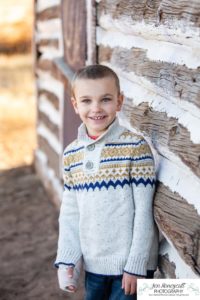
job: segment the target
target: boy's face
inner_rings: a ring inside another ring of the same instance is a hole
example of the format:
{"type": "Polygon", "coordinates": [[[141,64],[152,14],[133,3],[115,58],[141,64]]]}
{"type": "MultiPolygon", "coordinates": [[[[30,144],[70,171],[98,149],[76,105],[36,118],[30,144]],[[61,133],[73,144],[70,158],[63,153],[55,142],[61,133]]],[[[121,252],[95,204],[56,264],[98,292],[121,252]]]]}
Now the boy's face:
{"type": "Polygon", "coordinates": [[[112,123],[116,116],[117,111],[120,111],[123,100],[123,97],[120,93],[119,95],[114,78],[110,77],[106,77],[99,79],[79,79],[75,82],[74,89],[74,96],[71,100],[74,107],[75,111],[80,117],[82,121],[86,126],[89,135],[99,136],[105,132],[110,124],[112,123]]]}

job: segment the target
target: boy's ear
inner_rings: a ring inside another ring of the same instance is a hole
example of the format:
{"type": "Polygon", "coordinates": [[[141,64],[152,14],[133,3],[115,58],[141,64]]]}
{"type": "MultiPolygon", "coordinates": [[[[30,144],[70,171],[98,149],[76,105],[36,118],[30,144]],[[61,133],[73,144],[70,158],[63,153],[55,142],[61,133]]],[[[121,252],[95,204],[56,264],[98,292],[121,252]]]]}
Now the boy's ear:
{"type": "Polygon", "coordinates": [[[74,108],[76,114],[78,114],[77,103],[76,99],[73,97],[71,97],[71,101],[74,108]]]}
{"type": "Polygon", "coordinates": [[[118,97],[118,104],[117,111],[120,111],[124,100],[124,96],[121,92],[118,97]]]}

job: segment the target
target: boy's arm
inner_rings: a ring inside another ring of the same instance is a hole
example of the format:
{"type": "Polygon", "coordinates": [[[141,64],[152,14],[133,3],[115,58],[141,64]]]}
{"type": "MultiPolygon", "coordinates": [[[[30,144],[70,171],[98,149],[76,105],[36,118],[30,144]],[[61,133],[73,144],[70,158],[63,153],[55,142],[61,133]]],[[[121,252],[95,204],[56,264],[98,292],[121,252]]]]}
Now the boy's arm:
{"type": "Polygon", "coordinates": [[[59,221],[59,232],[58,245],[57,256],[55,264],[56,267],[59,267],[60,264],[66,265],[70,265],[75,266],[78,261],[82,255],[80,244],[79,233],[79,211],[75,192],[73,188],[73,184],[72,179],[69,168],[67,168],[66,163],[66,158],[65,158],[64,169],[64,189],[61,206],[60,210],[59,221]]]}
{"type": "Polygon", "coordinates": [[[124,271],[133,275],[146,276],[148,259],[149,259],[150,251],[154,235],[154,229],[153,206],[153,198],[155,186],[155,173],[154,162],[152,154],[150,148],[144,139],[141,144],[135,153],[137,153],[137,160],[133,161],[131,169],[131,176],[133,195],[133,199],[135,208],[135,212],[133,232],[132,243],[130,251],[127,262],[125,266],[124,271]]]}

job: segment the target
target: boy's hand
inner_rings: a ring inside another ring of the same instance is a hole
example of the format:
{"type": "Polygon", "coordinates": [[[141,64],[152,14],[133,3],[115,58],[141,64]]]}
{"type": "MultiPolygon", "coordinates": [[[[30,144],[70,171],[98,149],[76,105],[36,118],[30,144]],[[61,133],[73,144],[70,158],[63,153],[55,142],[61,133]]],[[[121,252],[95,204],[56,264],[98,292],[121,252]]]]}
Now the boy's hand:
{"type": "MultiPolygon", "coordinates": [[[[67,274],[68,278],[73,278],[74,268],[75,267],[70,267],[68,268],[67,269],[67,274]]],[[[71,286],[68,286],[68,288],[71,292],[75,292],[76,290],[76,289],[73,285],[69,285],[71,286]]]]}
{"type": "MultiPolygon", "coordinates": [[[[136,293],[137,289],[137,278],[138,278],[137,276],[129,274],[124,272],[122,280],[122,289],[124,289],[125,295],[131,295],[136,293]]],[[[138,277],[140,278],[141,278],[143,277],[138,277]]]]}

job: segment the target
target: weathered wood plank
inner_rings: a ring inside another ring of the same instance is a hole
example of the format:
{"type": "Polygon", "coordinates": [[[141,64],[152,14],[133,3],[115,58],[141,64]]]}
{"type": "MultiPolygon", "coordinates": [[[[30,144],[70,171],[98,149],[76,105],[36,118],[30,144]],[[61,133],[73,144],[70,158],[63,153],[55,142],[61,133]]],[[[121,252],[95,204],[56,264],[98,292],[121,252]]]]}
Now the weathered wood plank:
{"type": "Polygon", "coordinates": [[[173,152],[180,157],[183,162],[198,176],[200,176],[200,144],[194,144],[190,139],[190,134],[187,129],[180,125],[175,118],[168,118],[166,114],[154,111],[147,105],[149,104],[145,102],[137,106],[132,106],[130,99],[127,99],[123,107],[123,111],[133,127],[137,128],[151,137],[153,142],[158,142],[162,145],[168,148],[173,152]]]}
{"type": "Polygon", "coordinates": [[[176,22],[177,18],[179,20],[185,20],[185,24],[190,22],[194,24],[198,27],[199,27],[200,23],[200,1],[198,0],[193,0],[189,1],[183,0],[175,1],[177,0],[164,0],[160,2],[160,4],[158,10],[159,21],[162,22],[162,18],[165,23],[165,18],[170,25],[172,21],[176,22]]]}
{"type": "Polygon", "coordinates": [[[200,274],[200,249],[199,245],[200,241],[200,217],[194,207],[186,202],[185,199],[181,198],[177,193],[173,193],[170,189],[159,182],[155,196],[154,203],[154,210],[155,218],[160,229],[172,242],[182,258],[197,274],[200,274]]]}
{"type": "Polygon", "coordinates": [[[131,16],[133,21],[139,21],[143,19],[145,21],[149,21],[153,22],[157,21],[157,10],[159,6],[160,1],[158,0],[152,1],[140,0],[142,1],[136,0],[129,1],[127,0],[118,1],[116,0],[102,0],[99,4],[99,9],[98,7],[99,15],[102,13],[110,14],[114,19],[118,18],[122,16],[131,16]]]}
{"type": "Polygon", "coordinates": [[[38,111],[38,117],[41,122],[46,125],[46,126],[58,139],[59,141],[59,128],[56,124],[52,123],[48,116],[43,112],[39,110],[38,111]]]}
{"type": "Polygon", "coordinates": [[[55,109],[59,110],[59,100],[57,96],[51,92],[47,90],[41,89],[38,90],[38,95],[39,97],[43,95],[47,98],[49,102],[53,105],[55,109]]]}
{"type": "Polygon", "coordinates": [[[66,63],[75,71],[85,65],[86,53],[86,12],[85,1],[83,0],[76,1],[64,0],[62,3],[62,20],[63,28],[64,50],[64,58],[66,63]]]}
{"type": "Polygon", "coordinates": [[[134,72],[138,76],[142,76],[160,88],[164,90],[164,92],[170,96],[176,97],[177,99],[187,101],[195,105],[200,108],[200,68],[196,69],[190,69],[185,66],[180,66],[173,64],[156,61],[151,61],[147,58],[145,50],[136,48],[129,50],[119,47],[113,49],[100,45],[99,50],[99,62],[111,62],[114,66],[118,67],[127,72],[134,72]]]}
{"type": "Polygon", "coordinates": [[[40,12],[38,12],[36,16],[38,21],[42,21],[56,18],[61,18],[61,9],[60,5],[55,5],[57,6],[53,6],[49,8],[47,8],[40,12]]]}
{"type": "Polygon", "coordinates": [[[60,157],[52,148],[46,139],[40,135],[38,135],[38,145],[41,150],[46,154],[48,161],[48,166],[54,170],[57,177],[60,178],[61,174],[60,173],[60,157]]]}
{"type": "Polygon", "coordinates": [[[193,0],[189,1],[181,0],[178,1],[174,0],[157,0],[153,1],[149,0],[131,0],[133,1],[124,0],[120,1],[116,0],[103,0],[99,3],[98,14],[99,16],[103,13],[109,14],[115,19],[126,16],[131,18],[133,24],[139,21],[143,21],[148,24],[160,25],[163,24],[168,27],[172,27],[176,28],[179,27],[183,31],[185,31],[185,27],[181,24],[176,23],[178,20],[182,20],[186,26],[187,23],[189,27],[191,22],[194,26],[199,27],[200,23],[200,4],[199,0],[193,0]]]}

